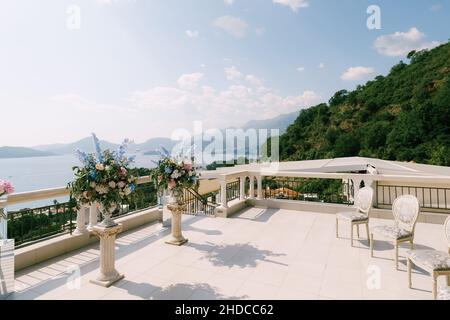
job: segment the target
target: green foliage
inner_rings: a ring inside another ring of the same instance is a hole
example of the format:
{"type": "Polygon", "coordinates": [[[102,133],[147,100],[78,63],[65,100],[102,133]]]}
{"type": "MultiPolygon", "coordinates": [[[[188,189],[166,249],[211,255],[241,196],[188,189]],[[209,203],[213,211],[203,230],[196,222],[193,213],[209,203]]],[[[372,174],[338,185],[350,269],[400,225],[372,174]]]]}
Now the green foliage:
{"type": "Polygon", "coordinates": [[[449,165],[450,131],[450,42],[429,51],[415,51],[408,54],[409,64],[402,61],[393,67],[387,76],[379,76],[353,91],[340,90],[330,100],[328,104],[320,104],[302,111],[295,121],[280,138],[280,160],[301,160],[353,156],[363,156],[402,161],[412,161],[438,165],[449,165]]]}

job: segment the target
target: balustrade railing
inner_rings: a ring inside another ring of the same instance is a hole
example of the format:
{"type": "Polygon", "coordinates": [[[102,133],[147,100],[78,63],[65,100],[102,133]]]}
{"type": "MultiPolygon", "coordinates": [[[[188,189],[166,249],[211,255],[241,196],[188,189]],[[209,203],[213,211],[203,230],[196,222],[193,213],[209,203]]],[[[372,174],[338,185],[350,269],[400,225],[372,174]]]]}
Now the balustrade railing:
{"type": "Polygon", "coordinates": [[[207,198],[201,195],[196,191],[192,189],[186,189],[183,195],[184,201],[186,205],[186,209],[185,214],[189,214],[194,215],[203,214],[209,216],[215,216],[215,211],[216,205],[212,203],[208,202],[207,198]]]}
{"type": "Polygon", "coordinates": [[[393,185],[377,184],[377,201],[379,207],[391,207],[394,200],[399,196],[407,194],[415,196],[418,199],[420,207],[424,209],[440,211],[446,212],[450,212],[450,188],[444,188],[425,186],[411,186],[393,185]]]}
{"type": "Polygon", "coordinates": [[[240,196],[240,182],[238,181],[235,181],[227,183],[226,187],[227,193],[227,201],[231,201],[239,198],[240,196]]]}
{"type": "Polygon", "coordinates": [[[70,201],[63,203],[58,203],[56,200],[54,204],[37,208],[27,208],[16,211],[8,211],[8,218],[7,227],[8,233],[8,237],[15,239],[16,248],[22,246],[26,243],[31,243],[35,241],[55,235],[65,233],[71,233],[76,227],[76,222],[75,224],[77,213],[76,204],[74,201],[70,201]]]}

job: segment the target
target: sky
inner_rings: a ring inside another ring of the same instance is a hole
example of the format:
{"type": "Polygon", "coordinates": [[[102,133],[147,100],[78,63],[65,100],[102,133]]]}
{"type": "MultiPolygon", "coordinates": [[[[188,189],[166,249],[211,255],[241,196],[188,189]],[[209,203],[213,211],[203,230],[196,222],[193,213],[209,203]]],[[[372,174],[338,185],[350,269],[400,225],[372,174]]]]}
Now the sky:
{"type": "Polygon", "coordinates": [[[386,75],[392,66],[405,58],[410,50],[432,48],[450,39],[450,0],[442,0],[206,0],[0,0],[0,113],[1,125],[0,146],[30,146],[52,143],[67,143],[83,138],[94,132],[102,139],[118,142],[127,137],[139,143],[153,137],[170,136],[177,129],[193,130],[193,121],[201,120],[204,128],[222,128],[242,125],[250,120],[271,118],[327,101],[338,89],[353,89],[380,74],[386,75]],[[377,5],[380,15],[371,10],[371,5],[377,5]]]}

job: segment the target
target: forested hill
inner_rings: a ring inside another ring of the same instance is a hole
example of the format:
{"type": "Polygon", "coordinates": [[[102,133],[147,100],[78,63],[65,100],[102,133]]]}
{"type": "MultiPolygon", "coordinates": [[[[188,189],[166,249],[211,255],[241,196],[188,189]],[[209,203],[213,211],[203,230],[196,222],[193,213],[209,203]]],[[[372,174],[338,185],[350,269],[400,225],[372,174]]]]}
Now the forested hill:
{"type": "Polygon", "coordinates": [[[409,161],[439,165],[450,165],[450,42],[429,51],[412,52],[408,55],[409,63],[401,62],[393,67],[386,77],[380,76],[351,92],[344,90],[338,92],[330,99],[328,104],[321,104],[302,111],[294,123],[289,126],[286,133],[280,137],[280,159],[285,160],[297,160],[355,156],[373,157],[390,160],[409,161]]]}

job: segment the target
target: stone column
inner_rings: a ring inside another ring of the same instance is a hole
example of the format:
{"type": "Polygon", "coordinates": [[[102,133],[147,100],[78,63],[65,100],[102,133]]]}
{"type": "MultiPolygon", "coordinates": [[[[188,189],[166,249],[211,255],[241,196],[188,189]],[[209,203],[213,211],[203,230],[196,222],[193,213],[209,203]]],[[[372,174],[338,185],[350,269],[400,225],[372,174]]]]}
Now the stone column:
{"type": "Polygon", "coordinates": [[[240,200],[245,200],[245,181],[246,177],[244,176],[242,176],[239,178],[240,182],[240,200]]]}
{"type": "Polygon", "coordinates": [[[186,206],[185,205],[173,204],[168,204],[167,207],[172,213],[172,232],[171,239],[165,242],[168,244],[180,246],[188,242],[188,239],[184,238],[182,234],[182,213],[186,210],[186,206]]]}
{"type": "Polygon", "coordinates": [[[0,239],[7,239],[7,214],[5,210],[7,203],[8,202],[4,199],[0,199],[0,239]]]}
{"type": "Polygon", "coordinates": [[[75,234],[83,234],[87,232],[86,223],[85,218],[86,220],[86,209],[89,207],[85,206],[81,206],[81,207],[77,212],[76,227],[75,234]]]}
{"type": "Polygon", "coordinates": [[[257,199],[261,200],[263,198],[262,193],[262,176],[258,176],[256,177],[257,179],[257,199]]]}
{"type": "Polygon", "coordinates": [[[100,239],[100,272],[96,279],[91,279],[90,282],[99,285],[106,287],[110,286],[114,283],[124,278],[124,275],[119,273],[115,268],[115,245],[116,235],[122,231],[122,224],[118,224],[112,227],[94,226],[93,231],[100,239]]]}
{"type": "Polygon", "coordinates": [[[98,222],[98,209],[97,204],[92,204],[89,208],[89,221],[88,230],[92,231],[95,225],[96,226],[98,222]]]}
{"type": "Polygon", "coordinates": [[[250,180],[249,193],[249,197],[250,199],[254,199],[255,198],[254,196],[255,192],[254,187],[254,176],[250,176],[250,180]]]}
{"type": "Polygon", "coordinates": [[[224,177],[220,180],[221,190],[221,207],[226,208],[228,208],[227,197],[227,185],[225,177],[224,177]]]}

